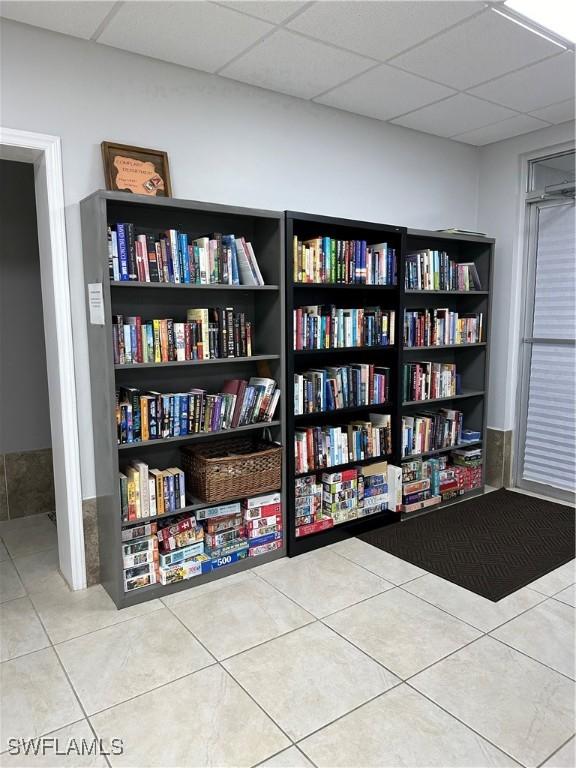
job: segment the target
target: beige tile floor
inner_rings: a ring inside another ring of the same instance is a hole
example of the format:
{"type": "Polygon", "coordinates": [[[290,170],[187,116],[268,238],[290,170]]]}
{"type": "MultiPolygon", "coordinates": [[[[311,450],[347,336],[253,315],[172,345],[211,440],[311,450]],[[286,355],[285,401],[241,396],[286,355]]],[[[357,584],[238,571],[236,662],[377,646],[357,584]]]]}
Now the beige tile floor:
{"type": "Polygon", "coordinates": [[[55,532],[44,515],[37,518],[38,532],[31,536],[31,519],[0,524],[0,766],[74,766],[191,766],[343,767],[484,768],[495,766],[575,768],[574,561],[495,604],[355,539],[291,560],[282,560],[177,595],[118,612],[100,586],[72,594],[58,573],[55,532]],[[112,752],[112,739],[123,739],[122,755],[11,756],[9,738],[53,737],[64,752],[69,744],[99,739],[105,751],[112,752]]]}

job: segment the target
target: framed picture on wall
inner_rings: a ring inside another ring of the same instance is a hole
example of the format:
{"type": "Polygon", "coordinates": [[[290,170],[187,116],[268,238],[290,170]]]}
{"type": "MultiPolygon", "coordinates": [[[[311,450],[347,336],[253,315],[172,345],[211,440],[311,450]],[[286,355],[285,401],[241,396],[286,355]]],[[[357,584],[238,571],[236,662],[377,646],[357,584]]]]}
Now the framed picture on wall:
{"type": "Polygon", "coordinates": [[[143,195],[168,197],[172,196],[167,153],[162,151],[137,147],[109,142],[101,142],[106,182],[106,189],[113,191],[123,191],[143,195]]]}

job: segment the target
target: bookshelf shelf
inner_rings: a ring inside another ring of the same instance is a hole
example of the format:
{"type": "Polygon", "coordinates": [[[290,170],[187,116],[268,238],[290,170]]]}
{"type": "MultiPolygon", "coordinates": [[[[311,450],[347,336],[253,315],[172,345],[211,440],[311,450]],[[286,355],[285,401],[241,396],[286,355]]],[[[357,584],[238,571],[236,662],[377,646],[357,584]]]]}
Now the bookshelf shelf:
{"type": "Polygon", "coordinates": [[[487,296],[490,292],[483,290],[479,290],[459,291],[451,290],[413,289],[405,289],[405,295],[417,294],[422,295],[440,295],[459,296],[478,295],[487,296]]]}
{"type": "Polygon", "coordinates": [[[165,585],[158,583],[135,590],[126,594],[123,600],[123,607],[128,607],[173,594],[214,581],[224,577],[239,573],[276,560],[286,555],[282,550],[277,550],[254,557],[248,557],[220,568],[209,573],[197,576],[192,579],[165,585]]]}
{"type": "Polygon", "coordinates": [[[295,473],[294,476],[296,478],[324,472],[335,472],[376,462],[390,460],[394,454],[386,454],[378,457],[373,457],[365,459],[355,460],[341,464],[323,468],[310,470],[300,473],[295,473]]]}
{"type": "Polygon", "coordinates": [[[367,411],[386,411],[393,407],[393,404],[389,401],[382,403],[367,405],[352,406],[338,409],[301,414],[295,414],[294,418],[297,422],[312,421],[315,419],[339,419],[344,416],[364,413],[367,411]]]}
{"type": "Polygon", "coordinates": [[[294,290],[305,289],[328,290],[335,290],[342,289],[366,291],[373,291],[382,292],[384,291],[397,292],[397,286],[385,285],[334,283],[298,283],[296,282],[291,284],[294,290]]]}
{"type": "Polygon", "coordinates": [[[402,462],[418,458],[424,458],[443,454],[454,450],[474,447],[482,444],[482,439],[477,441],[473,441],[456,444],[448,447],[437,449],[431,451],[407,455],[401,457],[402,462]]]}
{"type": "Polygon", "coordinates": [[[274,354],[272,355],[257,355],[241,357],[216,358],[204,360],[172,361],[156,363],[143,363],[121,364],[113,365],[116,371],[147,369],[152,368],[203,366],[210,365],[219,365],[258,362],[280,360],[280,355],[274,354]]]}
{"type": "Polygon", "coordinates": [[[117,446],[119,451],[126,450],[137,450],[156,447],[171,444],[184,444],[198,439],[202,439],[233,435],[240,433],[252,432],[256,430],[276,427],[280,426],[280,420],[275,420],[270,422],[263,422],[237,427],[233,429],[219,430],[211,432],[201,432],[187,435],[121,444],[117,446]]]}
{"type": "Polygon", "coordinates": [[[483,390],[478,390],[476,391],[470,391],[451,396],[422,400],[405,401],[401,404],[404,406],[423,406],[430,404],[451,401],[461,399],[477,397],[481,397],[485,394],[483,390]]]}
{"type": "Polygon", "coordinates": [[[445,350],[454,350],[465,349],[473,347],[484,347],[488,344],[485,342],[477,342],[473,343],[458,344],[446,345],[415,346],[404,346],[403,350],[404,352],[445,350]]]}
{"type": "Polygon", "coordinates": [[[485,492],[484,487],[473,489],[461,495],[445,501],[437,505],[411,513],[400,513],[401,520],[406,520],[428,514],[436,510],[441,510],[461,502],[466,501],[475,497],[483,495],[485,492]]]}
{"type": "MultiPolygon", "coordinates": [[[[122,528],[125,529],[155,521],[161,521],[188,512],[194,512],[214,506],[214,503],[202,501],[201,499],[187,495],[187,501],[189,502],[187,506],[164,514],[141,518],[135,520],[122,522],[122,528]]],[[[218,502],[220,504],[236,502],[241,501],[243,497],[236,497],[218,502]]]]}
{"type": "MultiPolygon", "coordinates": [[[[187,496],[187,507],[159,516],[144,517],[130,521],[122,521],[119,475],[132,460],[139,459],[158,469],[182,467],[180,447],[197,441],[224,440],[266,432],[272,441],[286,445],[285,427],[284,216],[279,212],[168,198],[153,198],[117,192],[100,191],[80,202],[85,283],[102,284],[105,324],[88,326],[101,582],[117,606],[121,608],[202,584],[285,556],[286,542],[278,550],[256,557],[249,557],[206,574],[165,586],[158,584],[125,592],[121,544],[123,531],[148,522],[158,522],[218,504],[187,496]],[[121,222],[133,223],[135,231],[160,232],[175,228],[195,239],[215,232],[234,233],[252,243],[266,286],[212,284],[205,285],[110,280],[107,229],[121,222]],[[272,422],[261,422],[231,429],[118,445],[115,406],[118,386],[134,387],[136,391],[183,392],[196,388],[209,392],[220,392],[226,380],[253,376],[274,378],[282,394],[277,416],[272,422]],[[174,318],[177,323],[186,317],[188,308],[214,308],[232,306],[252,323],[254,347],[258,353],[251,356],[114,365],[112,322],[114,316],[141,316],[147,318],[174,318]]],[[[286,503],[284,474],[282,474],[281,494],[284,531],[286,503]]]]}
{"type": "Polygon", "coordinates": [[[246,285],[212,284],[167,283],[130,281],[110,281],[110,287],[116,289],[163,289],[213,291],[256,291],[260,292],[269,291],[276,291],[280,290],[280,285],[262,285],[264,286],[246,285]]]}
{"type": "Polygon", "coordinates": [[[342,353],[346,354],[351,353],[361,353],[377,351],[391,351],[395,349],[395,345],[367,345],[369,346],[349,347],[340,347],[316,349],[296,350],[292,350],[294,354],[298,356],[303,355],[310,355],[342,353]]]}

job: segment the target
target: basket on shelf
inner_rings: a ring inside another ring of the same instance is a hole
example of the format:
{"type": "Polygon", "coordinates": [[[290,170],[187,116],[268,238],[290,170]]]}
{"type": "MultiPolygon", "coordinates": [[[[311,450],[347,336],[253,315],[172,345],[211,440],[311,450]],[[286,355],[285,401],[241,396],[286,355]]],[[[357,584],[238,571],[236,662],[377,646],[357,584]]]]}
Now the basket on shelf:
{"type": "Polygon", "coordinates": [[[281,474],[282,446],[259,439],[238,438],[230,440],[214,442],[208,445],[204,445],[182,448],[183,469],[186,475],[186,483],[193,495],[206,502],[219,502],[258,494],[276,490],[281,487],[281,474]]]}

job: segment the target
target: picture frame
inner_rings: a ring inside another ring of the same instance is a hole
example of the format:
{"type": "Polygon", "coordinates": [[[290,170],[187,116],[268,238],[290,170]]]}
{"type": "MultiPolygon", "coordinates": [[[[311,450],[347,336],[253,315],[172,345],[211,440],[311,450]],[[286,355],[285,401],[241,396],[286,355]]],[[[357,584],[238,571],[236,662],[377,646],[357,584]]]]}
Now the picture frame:
{"type": "Polygon", "coordinates": [[[167,153],[163,151],[103,141],[101,145],[104,166],[106,189],[112,191],[122,191],[135,194],[164,197],[171,197],[172,193],[167,153]]]}

